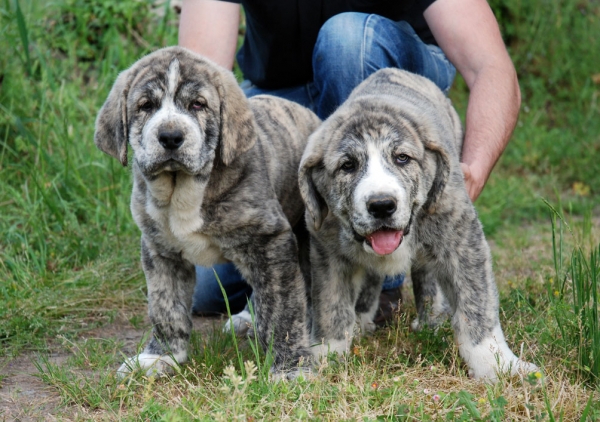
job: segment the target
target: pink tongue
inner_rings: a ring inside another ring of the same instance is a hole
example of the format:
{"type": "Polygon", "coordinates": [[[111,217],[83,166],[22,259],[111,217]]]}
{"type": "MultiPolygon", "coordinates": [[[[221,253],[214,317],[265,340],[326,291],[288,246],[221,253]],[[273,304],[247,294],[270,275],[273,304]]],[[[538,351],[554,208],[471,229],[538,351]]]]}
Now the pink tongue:
{"type": "Polygon", "coordinates": [[[403,237],[403,231],[396,231],[382,230],[373,233],[370,235],[366,236],[375,252],[380,255],[386,255],[391,253],[395,251],[398,247],[402,241],[403,237]]]}

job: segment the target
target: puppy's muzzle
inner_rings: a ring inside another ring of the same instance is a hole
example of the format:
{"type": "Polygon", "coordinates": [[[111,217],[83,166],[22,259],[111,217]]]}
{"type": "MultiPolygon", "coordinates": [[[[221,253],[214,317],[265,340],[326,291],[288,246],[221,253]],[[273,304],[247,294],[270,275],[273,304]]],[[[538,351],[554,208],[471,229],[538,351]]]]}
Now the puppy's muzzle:
{"type": "Polygon", "coordinates": [[[397,204],[395,199],[391,197],[387,196],[375,196],[370,198],[367,202],[367,210],[374,218],[379,219],[385,219],[391,217],[397,209],[397,204]]]}
{"type": "Polygon", "coordinates": [[[184,142],[184,136],[181,130],[176,129],[174,130],[161,130],[158,135],[158,139],[161,146],[167,150],[173,151],[178,149],[184,142]]]}

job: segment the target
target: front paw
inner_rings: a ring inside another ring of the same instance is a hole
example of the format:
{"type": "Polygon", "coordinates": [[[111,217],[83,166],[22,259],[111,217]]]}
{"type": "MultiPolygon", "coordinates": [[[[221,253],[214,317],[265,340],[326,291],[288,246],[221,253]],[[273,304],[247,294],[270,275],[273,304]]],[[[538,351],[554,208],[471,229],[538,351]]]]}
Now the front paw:
{"type": "Polygon", "coordinates": [[[461,353],[469,368],[469,377],[483,380],[489,383],[496,383],[500,374],[507,374],[511,376],[518,375],[525,375],[529,373],[539,371],[539,368],[535,365],[519,359],[509,348],[505,341],[497,337],[486,339],[476,346],[459,348],[461,353]]]}
{"type": "Polygon", "coordinates": [[[299,366],[289,370],[279,370],[274,368],[271,368],[269,379],[272,382],[289,381],[293,381],[297,379],[308,379],[313,376],[313,372],[311,368],[307,366],[299,366]]]}
{"type": "Polygon", "coordinates": [[[531,373],[538,372],[539,368],[535,364],[524,361],[515,357],[508,361],[499,358],[493,365],[481,365],[477,367],[471,367],[469,370],[469,376],[475,379],[479,379],[491,384],[496,383],[500,374],[510,374],[510,376],[521,375],[525,376],[531,373]]]}
{"type": "Polygon", "coordinates": [[[149,376],[159,377],[163,375],[172,374],[176,371],[179,371],[179,363],[170,356],[145,353],[142,353],[126,360],[117,371],[117,376],[122,378],[133,372],[140,370],[144,372],[146,376],[151,377],[149,376]]]}

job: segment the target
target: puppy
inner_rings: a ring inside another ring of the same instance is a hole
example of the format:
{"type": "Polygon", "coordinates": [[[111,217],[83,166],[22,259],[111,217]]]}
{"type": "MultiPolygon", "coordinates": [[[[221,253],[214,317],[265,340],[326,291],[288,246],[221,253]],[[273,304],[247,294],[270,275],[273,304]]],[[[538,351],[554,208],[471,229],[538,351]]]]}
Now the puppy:
{"type": "Polygon", "coordinates": [[[142,233],[141,246],[142,263],[147,282],[149,313],[153,328],[152,337],[142,353],[127,360],[118,371],[122,374],[139,366],[150,374],[168,372],[172,366],[185,361],[192,327],[191,303],[195,282],[194,264],[206,266],[228,261],[233,262],[254,290],[254,305],[256,312],[257,335],[265,347],[272,341],[275,372],[281,375],[309,357],[305,286],[298,262],[296,241],[291,227],[302,218],[304,210],[297,183],[297,168],[309,134],[321,123],[312,112],[292,102],[269,96],[246,99],[231,72],[183,48],[169,47],[148,55],[120,74],[96,120],[95,142],[99,149],[127,165],[128,143],[133,151],[133,191],[131,199],[132,214],[142,233]]]}
{"type": "Polygon", "coordinates": [[[311,237],[312,293],[312,340],[315,354],[320,355],[333,351],[341,353],[348,349],[356,320],[365,332],[374,329],[372,320],[378,305],[378,297],[384,276],[411,271],[419,317],[413,326],[417,329],[424,324],[435,324],[445,311],[450,313],[460,353],[467,364],[473,377],[496,381],[497,371],[534,371],[536,366],[518,359],[507,346],[499,321],[499,300],[492,269],[490,252],[475,210],[467,194],[459,161],[462,144],[462,131],[459,118],[451,103],[433,83],[425,78],[397,69],[379,70],[355,89],[348,100],[311,135],[299,169],[300,190],[307,207],[306,218],[311,237]]]}

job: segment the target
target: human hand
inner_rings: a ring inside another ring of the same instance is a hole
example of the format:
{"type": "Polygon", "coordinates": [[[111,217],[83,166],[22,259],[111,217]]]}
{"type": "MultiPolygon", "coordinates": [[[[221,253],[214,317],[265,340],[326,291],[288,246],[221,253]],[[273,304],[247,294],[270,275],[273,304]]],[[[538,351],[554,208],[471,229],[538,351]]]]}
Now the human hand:
{"type": "Polygon", "coordinates": [[[477,199],[484,187],[486,179],[483,177],[478,177],[478,176],[474,168],[465,163],[460,163],[464,178],[468,194],[473,203],[477,199]]]}

